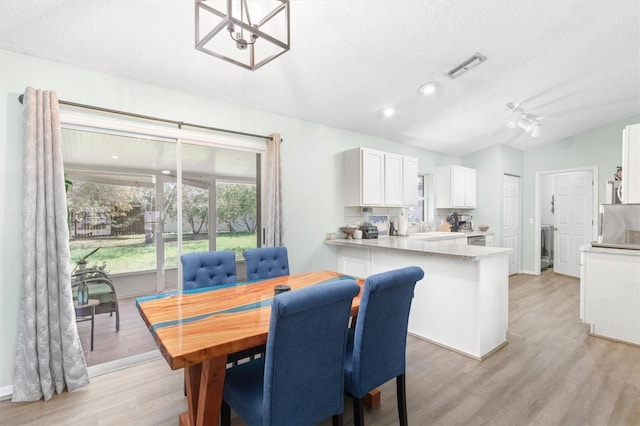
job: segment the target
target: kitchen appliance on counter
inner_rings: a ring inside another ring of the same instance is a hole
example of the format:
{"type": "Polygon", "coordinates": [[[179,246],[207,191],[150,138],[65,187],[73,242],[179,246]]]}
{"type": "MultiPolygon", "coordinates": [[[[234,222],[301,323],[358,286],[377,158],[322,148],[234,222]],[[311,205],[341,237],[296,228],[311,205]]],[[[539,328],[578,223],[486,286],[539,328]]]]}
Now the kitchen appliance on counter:
{"type": "Polygon", "coordinates": [[[618,204],[622,203],[621,199],[621,195],[622,191],[621,181],[617,180],[612,181],[607,181],[606,187],[605,200],[605,204],[618,204]]]}
{"type": "Polygon", "coordinates": [[[366,223],[362,225],[358,229],[362,231],[362,239],[374,239],[378,238],[378,230],[377,226],[374,225],[369,223],[366,223]]]}
{"type": "Polygon", "coordinates": [[[467,238],[468,242],[468,245],[481,246],[486,246],[486,236],[484,235],[479,235],[477,236],[472,236],[467,238]]]}
{"type": "Polygon", "coordinates": [[[456,212],[453,212],[452,215],[447,217],[447,222],[451,225],[450,232],[456,232],[473,231],[472,221],[473,217],[469,215],[460,215],[456,212]]]}
{"type": "Polygon", "coordinates": [[[640,250],[640,204],[600,204],[599,225],[599,234],[598,241],[592,243],[592,247],[598,247],[628,249],[640,250]]]}

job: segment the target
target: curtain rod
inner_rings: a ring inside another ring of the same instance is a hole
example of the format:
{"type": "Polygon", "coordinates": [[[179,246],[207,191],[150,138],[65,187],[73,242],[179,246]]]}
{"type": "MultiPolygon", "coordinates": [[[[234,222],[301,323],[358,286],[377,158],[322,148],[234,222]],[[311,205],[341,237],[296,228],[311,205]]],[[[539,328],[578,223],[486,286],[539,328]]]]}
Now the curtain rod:
{"type": "MultiPolygon", "coordinates": [[[[184,126],[185,126],[219,132],[245,136],[270,140],[274,140],[271,136],[267,136],[231,130],[206,126],[179,121],[144,115],[106,108],[89,105],[66,101],[58,100],[59,104],[98,111],[138,118],[147,120],[163,122],[177,125],[180,130],[184,126]]],[[[18,99],[21,104],[23,103],[24,96],[22,93],[18,99]]]]}

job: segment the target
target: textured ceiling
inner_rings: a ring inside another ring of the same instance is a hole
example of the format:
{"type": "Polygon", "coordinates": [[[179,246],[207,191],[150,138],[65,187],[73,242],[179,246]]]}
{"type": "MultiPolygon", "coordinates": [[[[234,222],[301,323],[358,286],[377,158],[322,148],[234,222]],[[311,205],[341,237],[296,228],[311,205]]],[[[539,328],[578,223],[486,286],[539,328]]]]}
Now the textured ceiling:
{"type": "Polygon", "coordinates": [[[499,143],[523,150],[556,141],[640,112],[640,2],[636,0],[402,0],[291,0],[291,51],[253,73],[194,50],[194,2],[173,0],[106,0],[90,2],[82,0],[3,0],[0,4],[0,48],[212,98],[461,156],[499,143]],[[509,113],[504,105],[510,101],[543,118],[543,136],[534,139],[520,129],[505,128],[509,113]],[[489,57],[487,61],[457,79],[450,79],[445,73],[477,52],[489,57]],[[417,91],[422,82],[440,81],[440,90],[430,97],[421,97],[417,91]],[[386,106],[396,107],[396,115],[385,120],[380,113],[386,106]]]}

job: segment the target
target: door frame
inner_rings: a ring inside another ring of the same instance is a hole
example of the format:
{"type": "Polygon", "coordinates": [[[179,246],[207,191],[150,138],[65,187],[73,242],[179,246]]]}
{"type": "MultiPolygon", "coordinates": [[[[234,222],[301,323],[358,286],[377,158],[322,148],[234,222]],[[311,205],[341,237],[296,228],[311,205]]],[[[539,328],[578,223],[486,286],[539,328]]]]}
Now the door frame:
{"type": "Polygon", "coordinates": [[[577,172],[591,172],[593,180],[592,191],[592,237],[597,237],[598,221],[599,191],[598,193],[599,184],[598,165],[563,169],[539,171],[535,172],[535,192],[534,215],[534,240],[535,244],[534,251],[534,275],[540,275],[541,249],[541,179],[543,175],[553,175],[577,172]]]}

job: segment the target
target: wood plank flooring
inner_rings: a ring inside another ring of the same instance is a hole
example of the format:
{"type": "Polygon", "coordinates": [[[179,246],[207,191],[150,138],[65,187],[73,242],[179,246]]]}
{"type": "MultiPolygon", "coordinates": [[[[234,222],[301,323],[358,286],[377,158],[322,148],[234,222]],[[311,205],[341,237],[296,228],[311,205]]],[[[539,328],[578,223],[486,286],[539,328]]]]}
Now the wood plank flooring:
{"type": "Polygon", "coordinates": [[[137,355],[157,349],[156,345],[146,325],[135,307],[135,298],[118,299],[120,315],[120,332],[115,331],[115,315],[110,317],[109,314],[99,314],[95,316],[94,333],[94,351],[90,351],[90,321],[78,323],[78,329],[87,365],[91,366],[128,357],[133,355],[137,355]]]}
{"type": "MultiPolygon", "coordinates": [[[[579,321],[579,283],[577,279],[557,275],[549,270],[538,276],[514,275],[510,280],[509,344],[484,361],[480,362],[412,337],[408,339],[407,382],[409,424],[417,425],[640,425],[640,348],[587,335],[587,326],[579,321]]],[[[64,393],[47,402],[25,403],[0,402],[0,425],[80,425],[95,423],[102,425],[177,425],[178,414],[186,410],[181,371],[171,371],[163,359],[157,359],[134,367],[92,378],[90,385],[73,393],[64,393]]],[[[393,381],[382,386],[382,406],[376,409],[365,408],[366,425],[393,425],[398,423],[395,399],[395,385],[393,381]]],[[[352,424],[352,406],[348,397],[345,401],[345,425],[352,424]]],[[[239,419],[234,419],[233,425],[243,425],[239,419]]],[[[329,419],[322,426],[331,424],[329,419]]]]}

